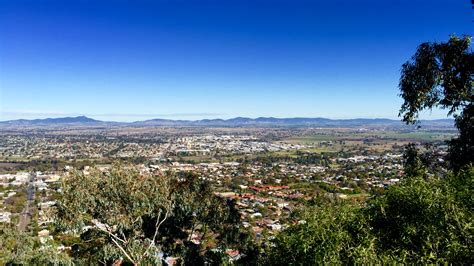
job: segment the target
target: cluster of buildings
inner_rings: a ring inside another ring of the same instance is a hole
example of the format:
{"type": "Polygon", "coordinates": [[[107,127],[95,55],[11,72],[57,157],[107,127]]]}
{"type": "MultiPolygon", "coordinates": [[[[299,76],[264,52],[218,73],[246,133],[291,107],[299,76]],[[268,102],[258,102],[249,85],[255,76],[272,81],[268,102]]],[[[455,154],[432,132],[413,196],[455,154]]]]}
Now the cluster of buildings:
{"type": "Polygon", "coordinates": [[[48,225],[52,223],[51,208],[55,205],[54,194],[59,187],[59,183],[63,173],[22,172],[12,174],[0,174],[0,200],[1,204],[0,215],[0,223],[10,223],[17,224],[21,228],[29,225],[23,224],[25,220],[19,216],[28,217],[27,221],[31,224],[36,224],[38,229],[38,235],[41,241],[44,242],[51,238],[49,234],[48,225]],[[15,197],[21,199],[21,201],[15,200],[11,200],[15,197]],[[31,217],[35,217],[37,219],[30,220],[31,217]],[[20,206],[11,206],[12,204],[20,206]],[[26,206],[30,204],[28,208],[26,206]]]}
{"type": "Polygon", "coordinates": [[[148,139],[142,139],[135,137],[98,137],[94,135],[26,135],[4,135],[0,141],[0,158],[13,159],[42,159],[46,158],[63,159],[69,159],[119,158],[127,158],[140,157],[160,159],[171,156],[194,155],[235,154],[251,154],[261,152],[283,151],[293,149],[302,149],[302,145],[274,143],[262,140],[253,135],[210,135],[212,134],[162,138],[158,140],[148,139]]]}
{"type": "MultiPolygon", "coordinates": [[[[115,158],[130,158],[145,157],[144,161],[136,163],[143,171],[164,174],[171,172],[191,171],[211,183],[215,194],[222,198],[233,199],[240,215],[242,226],[254,233],[255,239],[264,243],[293,222],[289,217],[291,212],[303,202],[320,196],[344,199],[364,199],[375,191],[381,190],[400,181],[403,177],[403,146],[394,146],[388,150],[371,149],[370,145],[347,145],[341,140],[321,140],[303,144],[295,142],[272,141],[264,138],[259,134],[189,134],[166,136],[156,139],[142,138],[135,136],[122,136],[66,135],[39,136],[23,135],[7,135],[0,140],[0,157],[29,159],[40,158],[52,158],[63,159],[68,166],[62,171],[54,172],[24,172],[0,174],[0,200],[2,204],[0,211],[0,223],[17,223],[19,214],[8,209],[8,202],[20,193],[27,193],[26,186],[33,185],[34,189],[35,206],[33,210],[38,228],[38,236],[43,244],[52,238],[48,229],[51,222],[51,210],[55,204],[54,196],[58,189],[61,178],[73,167],[74,159],[115,158]],[[185,160],[188,156],[196,158],[203,156],[206,160],[185,160]]],[[[231,258],[238,259],[241,254],[235,250],[225,251],[231,258]]],[[[92,159],[90,165],[79,168],[86,173],[95,165],[92,159]]],[[[104,163],[95,166],[105,171],[112,166],[104,163]]],[[[191,241],[200,242],[200,235],[196,232],[191,241]]],[[[442,154],[443,150],[438,148],[438,154],[442,154]]]]}
{"type": "MultiPolygon", "coordinates": [[[[382,153],[378,155],[361,155],[341,157],[335,153],[325,155],[324,160],[309,162],[301,161],[299,157],[275,157],[270,159],[266,157],[256,157],[247,160],[216,162],[186,163],[175,161],[168,161],[162,162],[150,161],[139,166],[144,171],[162,174],[169,172],[191,171],[212,184],[218,196],[235,200],[237,208],[241,216],[242,225],[254,232],[257,239],[265,240],[287,227],[287,218],[290,212],[300,204],[301,200],[308,200],[317,195],[331,195],[336,197],[345,198],[349,196],[362,196],[368,193],[371,189],[384,187],[400,181],[402,170],[401,154],[382,153]]],[[[21,172],[14,174],[6,174],[0,175],[1,185],[10,189],[0,194],[5,198],[11,196],[30,181],[30,177],[34,174],[33,182],[38,202],[36,208],[41,237],[47,239],[49,235],[47,229],[51,219],[49,211],[55,203],[53,196],[61,178],[72,166],[67,166],[65,171],[45,173],[37,172],[33,173],[21,172]]],[[[0,212],[0,222],[10,222],[13,214],[6,212],[0,212]]],[[[101,170],[106,171],[111,165],[100,165],[101,170]]],[[[180,142],[199,142],[195,139],[191,138],[180,142]]],[[[91,167],[84,167],[83,171],[88,172],[91,167]]],[[[302,152],[301,156],[307,156],[302,152]]]]}
{"type": "Polygon", "coordinates": [[[192,171],[213,184],[217,195],[224,198],[234,199],[241,216],[243,226],[252,229],[258,239],[271,237],[287,226],[287,218],[289,213],[300,204],[301,200],[308,200],[317,195],[322,195],[341,198],[354,197],[366,197],[371,190],[385,187],[399,181],[402,175],[402,156],[398,154],[383,153],[378,155],[350,157],[346,158],[340,157],[336,154],[328,155],[331,165],[326,165],[322,160],[319,164],[305,163],[298,163],[297,157],[293,160],[286,158],[269,163],[256,158],[256,160],[189,164],[176,162],[142,165],[146,170],[164,173],[171,171],[192,171]]]}
{"type": "Polygon", "coordinates": [[[256,136],[250,135],[200,135],[196,136],[190,136],[178,138],[177,140],[170,144],[168,151],[173,154],[196,155],[209,155],[218,152],[228,154],[252,154],[262,152],[272,152],[303,148],[303,145],[280,144],[259,140],[256,136]]]}

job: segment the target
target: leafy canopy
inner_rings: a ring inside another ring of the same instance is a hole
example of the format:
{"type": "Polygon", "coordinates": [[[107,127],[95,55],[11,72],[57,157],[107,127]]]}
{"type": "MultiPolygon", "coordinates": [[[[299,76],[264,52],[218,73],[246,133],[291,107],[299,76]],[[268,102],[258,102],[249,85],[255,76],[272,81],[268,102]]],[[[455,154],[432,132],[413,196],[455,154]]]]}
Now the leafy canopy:
{"type": "Polygon", "coordinates": [[[472,194],[474,187],[474,167],[448,176],[444,179],[431,178],[427,179],[422,176],[414,176],[388,188],[384,195],[375,197],[362,206],[346,202],[327,203],[323,201],[314,206],[307,206],[296,212],[292,225],[276,237],[264,258],[263,264],[280,265],[349,264],[391,264],[395,263],[422,264],[432,263],[447,264],[470,264],[474,263],[473,244],[473,210],[474,202],[472,194]]]}
{"type": "Polygon", "coordinates": [[[401,107],[399,115],[403,117],[403,121],[409,124],[417,122],[419,114],[422,110],[438,107],[449,110],[447,115],[453,115],[460,135],[449,142],[450,149],[448,159],[452,168],[457,170],[474,162],[474,107],[473,102],[474,98],[473,89],[474,55],[471,49],[471,38],[467,36],[461,38],[453,36],[445,43],[424,43],[419,46],[416,53],[409,61],[402,65],[401,76],[399,84],[400,94],[404,101],[401,107]]]}
{"type": "Polygon", "coordinates": [[[63,180],[61,196],[58,202],[56,218],[59,232],[70,232],[63,235],[63,239],[68,239],[73,248],[72,256],[87,263],[126,261],[135,264],[160,264],[164,256],[175,256],[187,261],[204,263],[206,259],[206,252],[213,248],[220,248],[224,251],[226,246],[238,245],[237,240],[243,234],[239,230],[239,216],[231,202],[224,201],[213,194],[209,184],[191,173],[163,174],[155,174],[144,172],[134,166],[114,166],[110,171],[104,172],[94,169],[90,173],[74,172],[63,180]],[[193,242],[193,237],[200,240],[193,242]]]}
{"type": "Polygon", "coordinates": [[[474,56],[470,48],[471,38],[466,36],[461,39],[453,35],[447,43],[424,43],[420,45],[411,60],[402,65],[401,76],[399,87],[401,92],[401,96],[405,101],[401,107],[400,114],[405,122],[412,123],[416,121],[418,117],[418,113],[424,109],[430,109],[434,107],[438,107],[449,109],[449,114],[453,114],[459,110],[473,103],[472,80],[472,75],[474,71],[474,56]]]}

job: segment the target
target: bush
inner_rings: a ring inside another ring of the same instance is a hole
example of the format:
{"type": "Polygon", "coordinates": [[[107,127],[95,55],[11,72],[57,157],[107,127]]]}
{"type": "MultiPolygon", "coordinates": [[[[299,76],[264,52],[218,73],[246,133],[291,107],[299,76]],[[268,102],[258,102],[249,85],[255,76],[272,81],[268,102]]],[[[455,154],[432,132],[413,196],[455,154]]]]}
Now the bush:
{"type": "Polygon", "coordinates": [[[473,169],[456,175],[452,175],[443,180],[433,179],[428,180],[418,177],[409,178],[401,184],[393,186],[382,196],[371,201],[365,211],[374,234],[378,240],[378,248],[409,262],[418,263],[457,263],[461,262],[470,264],[474,263],[472,251],[472,222],[473,218],[472,211],[472,195],[467,196],[467,191],[472,190],[473,169]]]}
{"type": "Polygon", "coordinates": [[[473,187],[474,167],[457,174],[450,174],[446,179],[432,179],[426,180],[420,177],[412,177],[396,185],[392,186],[382,195],[374,197],[364,206],[348,203],[338,202],[332,203],[318,202],[318,206],[306,207],[295,213],[294,224],[277,236],[268,249],[262,263],[271,265],[290,264],[362,264],[407,263],[455,263],[474,264],[473,243],[473,187]]]}
{"type": "Polygon", "coordinates": [[[291,226],[276,237],[267,251],[267,255],[263,259],[263,264],[274,265],[296,264],[300,265],[356,263],[375,263],[379,261],[374,248],[375,239],[370,233],[366,222],[360,214],[360,209],[354,205],[346,203],[338,202],[333,204],[328,203],[324,203],[319,206],[309,207],[298,211],[295,215],[295,224],[291,226]]]}

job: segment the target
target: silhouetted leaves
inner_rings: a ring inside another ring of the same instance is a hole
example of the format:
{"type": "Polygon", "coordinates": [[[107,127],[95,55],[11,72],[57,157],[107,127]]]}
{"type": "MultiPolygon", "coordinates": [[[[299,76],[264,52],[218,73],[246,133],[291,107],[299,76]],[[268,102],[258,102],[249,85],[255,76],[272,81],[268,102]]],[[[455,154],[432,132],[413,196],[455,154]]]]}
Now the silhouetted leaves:
{"type": "Polygon", "coordinates": [[[460,38],[453,35],[447,43],[422,43],[413,57],[402,66],[401,75],[399,86],[404,102],[400,110],[400,115],[406,123],[413,123],[417,121],[419,112],[423,110],[438,107],[449,110],[447,115],[454,115],[456,122],[456,126],[459,130],[459,136],[449,142],[450,147],[448,159],[453,169],[458,170],[462,167],[474,162],[474,123],[473,119],[474,109],[473,103],[474,97],[473,91],[474,55],[470,47],[471,38],[466,36],[460,38]]]}

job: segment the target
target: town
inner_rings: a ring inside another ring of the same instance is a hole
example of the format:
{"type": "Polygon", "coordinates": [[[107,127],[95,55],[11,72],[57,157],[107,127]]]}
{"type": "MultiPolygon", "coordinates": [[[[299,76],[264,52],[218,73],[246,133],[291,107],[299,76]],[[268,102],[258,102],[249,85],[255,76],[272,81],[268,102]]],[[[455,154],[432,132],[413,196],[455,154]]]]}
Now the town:
{"type": "MultiPolygon", "coordinates": [[[[117,162],[132,164],[144,172],[162,175],[172,172],[192,172],[211,184],[216,195],[222,198],[234,200],[240,215],[242,226],[252,231],[257,243],[264,243],[288,226],[290,213],[304,202],[310,201],[318,196],[351,201],[362,201],[403,179],[403,155],[405,144],[413,142],[423,149],[430,149],[440,173],[445,171],[443,156],[447,153],[444,141],[454,134],[448,129],[417,131],[407,129],[361,128],[153,128],[144,129],[114,128],[105,132],[101,128],[98,134],[89,128],[75,130],[36,132],[22,130],[2,132],[0,156],[2,160],[0,164],[1,199],[0,222],[18,225],[21,231],[28,230],[37,235],[45,246],[54,236],[51,230],[52,210],[55,206],[55,200],[61,188],[61,179],[72,171],[80,171],[86,175],[93,169],[107,171],[117,162]]],[[[197,243],[201,240],[199,232],[194,232],[192,240],[197,243]]],[[[68,249],[66,245],[57,249],[68,249]]]]}
{"type": "Polygon", "coordinates": [[[474,196],[474,57],[472,39],[474,0],[320,1],[216,1],[90,1],[24,0],[0,2],[0,265],[322,265],[474,265],[474,196]]]}

